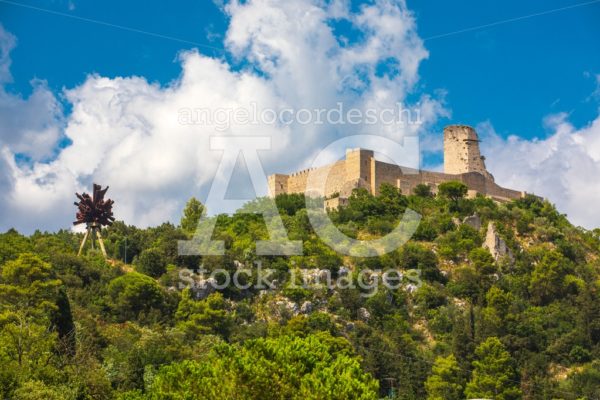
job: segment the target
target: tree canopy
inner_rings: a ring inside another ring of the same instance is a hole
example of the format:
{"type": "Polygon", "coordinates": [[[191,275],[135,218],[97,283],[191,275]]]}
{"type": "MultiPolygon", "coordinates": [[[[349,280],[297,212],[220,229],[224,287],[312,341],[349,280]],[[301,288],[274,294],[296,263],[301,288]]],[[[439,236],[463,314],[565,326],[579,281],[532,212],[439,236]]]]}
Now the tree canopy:
{"type": "MultiPolygon", "coordinates": [[[[503,204],[481,196],[469,198],[462,182],[448,182],[434,194],[429,187],[417,187],[414,194],[404,195],[394,185],[382,185],[376,196],[363,188],[354,190],[346,207],[327,211],[336,228],[352,239],[369,240],[383,237],[394,228],[409,208],[422,216],[417,231],[405,245],[375,257],[344,256],[331,249],[312,229],[305,203],[324,199],[305,199],[303,195],[283,195],[275,198],[288,239],[302,241],[303,255],[269,256],[257,254],[256,241],[269,239],[263,216],[239,211],[231,215],[204,216],[215,226],[212,239],[224,242],[224,256],[179,256],[178,241],[190,239],[205,208],[194,198],[187,203],[179,225],[168,222],[144,229],[118,221],[102,231],[109,259],[92,249],[78,258],[77,253],[82,234],[70,231],[38,232],[25,236],[13,230],[0,234],[0,398],[15,399],[119,400],[180,399],[454,399],[477,398],[510,399],[592,399],[600,396],[600,234],[574,226],[547,201],[531,196],[503,204]],[[496,260],[484,245],[489,222],[514,256],[496,260]],[[260,285],[259,270],[268,270],[272,288],[260,285]],[[384,276],[396,276],[398,286],[384,285],[384,276]],[[227,284],[226,275],[236,276],[243,287],[227,284]]],[[[259,197],[242,210],[255,210],[268,200],[259,197]]]]}

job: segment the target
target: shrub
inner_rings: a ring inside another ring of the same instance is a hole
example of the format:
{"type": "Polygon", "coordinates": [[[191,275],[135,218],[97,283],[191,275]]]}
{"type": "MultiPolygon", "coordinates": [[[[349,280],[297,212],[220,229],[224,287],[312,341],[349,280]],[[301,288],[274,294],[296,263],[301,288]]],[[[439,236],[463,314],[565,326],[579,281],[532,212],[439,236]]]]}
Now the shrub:
{"type": "Polygon", "coordinates": [[[165,300],[164,294],[159,284],[153,279],[146,275],[134,272],[119,277],[111,281],[108,286],[108,304],[113,314],[118,321],[132,320],[139,319],[144,314],[148,314],[153,311],[157,312],[161,312],[164,306],[165,300]]]}
{"type": "Polygon", "coordinates": [[[166,272],[166,264],[163,259],[161,253],[158,249],[154,248],[143,250],[139,257],[136,264],[136,270],[141,273],[148,275],[152,277],[157,278],[166,272]]]}

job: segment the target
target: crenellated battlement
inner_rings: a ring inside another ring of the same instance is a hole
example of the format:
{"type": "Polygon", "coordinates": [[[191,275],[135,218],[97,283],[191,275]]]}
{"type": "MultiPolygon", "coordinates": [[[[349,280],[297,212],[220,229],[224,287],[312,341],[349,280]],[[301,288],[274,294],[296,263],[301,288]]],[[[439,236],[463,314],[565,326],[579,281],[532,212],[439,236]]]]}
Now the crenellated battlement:
{"type": "MultiPolygon", "coordinates": [[[[372,150],[358,148],[346,150],[346,158],[324,167],[310,168],[295,172],[288,175],[276,174],[269,176],[269,195],[274,196],[284,193],[305,193],[309,173],[322,174],[325,181],[325,197],[336,195],[342,200],[350,195],[353,188],[364,187],[372,193],[377,194],[382,183],[387,183],[399,188],[403,194],[410,194],[419,183],[429,185],[435,193],[439,184],[450,181],[461,181],[469,187],[469,195],[483,194],[499,201],[506,201],[522,197],[524,192],[503,188],[496,184],[493,177],[485,168],[485,159],[480,152],[478,135],[472,127],[464,125],[451,125],[444,128],[444,172],[413,170],[376,160],[372,150]]],[[[335,204],[344,204],[343,200],[335,204]]]]}
{"type": "Polygon", "coordinates": [[[289,176],[295,177],[303,175],[308,175],[309,172],[314,170],[317,168],[308,168],[295,172],[291,173],[289,176]]]}

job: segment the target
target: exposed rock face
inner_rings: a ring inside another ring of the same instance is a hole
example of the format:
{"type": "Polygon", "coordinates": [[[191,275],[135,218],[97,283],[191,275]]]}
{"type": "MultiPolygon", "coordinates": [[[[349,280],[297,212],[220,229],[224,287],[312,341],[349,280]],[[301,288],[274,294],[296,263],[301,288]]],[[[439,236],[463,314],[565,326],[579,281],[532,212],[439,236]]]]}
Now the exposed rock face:
{"type": "Polygon", "coordinates": [[[299,309],[298,305],[294,302],[290,300],[280,300],[275,303],[275,304],[280,310],[278,311],[285,310],[293,315],[297,315],[299,311],[299,309]]]}
{"type": "Polygon", "coordinates": [[[417,291],[415,290],[418,290],[418,286],[414,284],[410,283],[412,284],[408,284],[405,286],[405,290],[409,293],[413,293],[417,291]]]}
{"type": "Polygon", "coordinates": [[[193,289],[193,293],[196,298],[200,300],[204,299],[216,291],[216,286],[218,285],[217,281],[213,278],[204,279],[199,281],[194,285],[193,289]]]}
{"type": "Polygon", "coordinates": [[[357,310],[358,317],[359,319],[365,322],[368,322],[371,316],[371,315],[367,309],[363,307],[362,307],[357,310]]]}
{"type": "Polygon", "coordinates": [[[512,252],[507,246],[505,241],[497,234],[495,226],[493,222],[489,222],[486,237],[482,247],[488,249],[496,261],[497,260],[506,256],[513,262],[514,259],[512,252]]]}
{"type": "Polygon", "coordinates": [[[477,214],[473,214],[473,215],[465,217],[462,222],[462,223],[467,225],[470,226],[476,230],[480,230],[481,228],[481,219],[477,214]]]}
{"type": "Polygon", "coordinates": [[[312,302],[308,301],[304,301],[300,308],[300,312],[304,314],[308,314],[312,312],[313,308],[313,306],[312,302]]]}
{"type": "Polygon", "coordinates": [[[321,284],[322,285],[327,284],[328,280],[330,279],[331,273],[329,270],[323,269],[306,269],[301,271],[302,275],[303,283],[310,285],[317,285],[321,284]]]}

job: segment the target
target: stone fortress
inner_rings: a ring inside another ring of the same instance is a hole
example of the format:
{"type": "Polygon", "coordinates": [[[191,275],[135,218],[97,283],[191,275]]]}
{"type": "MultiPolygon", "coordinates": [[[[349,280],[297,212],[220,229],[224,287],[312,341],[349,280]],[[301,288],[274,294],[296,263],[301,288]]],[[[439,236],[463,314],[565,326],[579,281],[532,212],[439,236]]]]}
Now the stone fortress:
{"type": "Polygon", "coordinates": [[[325,179],[326,208],[334,208],[344,205],[354,188],[363,187],[376,196],[382,183],[387,183],[399,188],[402,194],[409,195],[418,184],[427,184],[435,194],[440,183],[451,181],[463,182],[468,188],[468,196],[473,197],[480,194],[501,202],[523,197],[526,193],[501,187],[495,183],[494,178],[485,168],[485,158],[480,153],[478,135],[472,127],[463,125],[451,125],[444,128],[444,172],[416,170],[376,160],[372,150],[360,149],[346,149],[346,158],[328,166],[305,170],[287,175],[283,174],[275,174],[268,177],[269,195],[273,197],[285,193],[305,193],[308,174],[329,174],[325,179]]]}

